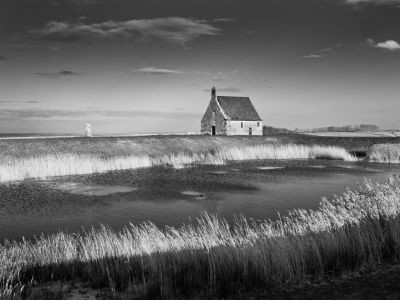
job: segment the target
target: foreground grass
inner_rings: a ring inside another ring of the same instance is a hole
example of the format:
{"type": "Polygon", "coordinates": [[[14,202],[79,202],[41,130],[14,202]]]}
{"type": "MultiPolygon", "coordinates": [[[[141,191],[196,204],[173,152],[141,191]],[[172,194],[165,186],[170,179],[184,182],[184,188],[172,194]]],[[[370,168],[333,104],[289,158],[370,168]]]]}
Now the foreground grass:
{"type": "Polygon", "coordinates": [[[60,176],[99,173],[117,170],[133,169],[156,166],[172,166],[175,168],[182,168],[186,166],[203,164],[210,165],[222,165],[229,161],[235,161],[265,159],[286,159],[290,160],[297,159],[315,159],[319,158],[328,159],[338,159],[348,161],[357,160],[344,149],[338,147],[328,146],[310,146],[290,144],[286,145],[264,144],[259,145],[226,147],[210,151],[202,152],[183,152],[151,156],[147,154],[137,155],[113,156],[69,153],[71,154],[50,154],[24,158],[23,157],[0,161],[0,182],[5,182],[18,180],[22,180],[28,178],[44,178],[52,176],[60,176]]]}
{"type": "Polygon", "coordinates": [[[90,230],[83,234],[71,234],[61,233],[47,237],[41,236],[34,242],[6,242],[0,249],[0,288],[2,295],[11,295],[26,292],[29,286],[57,280],[87,282],[94,288],[108,287],[112,292],[121,291],[131,296],[144,296],[152,298],[170,298],[193,295],[205,297],[222,297],[232,293],[267,288],[273,286],[301,283],[306,278],[335,274],[398,259],[400,247],[400,177],[391,177],[385,181],[373,183],[368,181],[357,191],[349,191],[330,200],[323,199],[318,210],[294,210],[277,221],[256,221],[239,217],[234,224],[228,224],[225,220],[205,214],[195,221],[180,228],[168,227],[162,230],[149,222],[139,226],[130,225],[120,232],[115,232],[105,227],[90,230]]]}

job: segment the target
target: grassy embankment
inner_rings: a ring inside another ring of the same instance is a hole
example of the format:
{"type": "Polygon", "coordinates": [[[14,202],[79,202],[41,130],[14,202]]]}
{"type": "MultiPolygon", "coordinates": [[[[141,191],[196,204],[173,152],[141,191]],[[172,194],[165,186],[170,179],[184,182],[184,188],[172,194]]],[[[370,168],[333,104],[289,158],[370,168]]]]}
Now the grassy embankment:
{"type": "Polygon", "coordinates": [[[95,288],[107,287],[110,294],[122,293],[130,297],[137,296],[173,298],[179,296],[223,297],[232,293],[267,289],[276,286],[288,286],[325,275],[336,275],[346,271],[373,266],[378,263],[395,261],[399,259],[400,243],[400,177],[393,177],[381,183],[368,182],[358,191],[349,191],[331,200],[323,199],[318,210],[312,211],[298,209],[277,221],[256,221],[238,218],[234,225],[229,225],[225,220],[206,215],[194,222],[176,229],[171,227],[160,229],[149,222],[140,226],[131,225],[119,232],[114,232],[104,227],[98,230],[91,230],[82,235],[61,233],[47,237],[40,237],[34,242],[7,243],[0,247],[0,294],[9,295],[29,292],[29,287],[52,281],[85,281],[95,288]]]}
{"type": "Polygon", "coordinates": [[[288,142],[282,144],[280,139],[263,137],[209,137],[205,136],[187,137],[171,137],[161,136],[159,137],[112,138],[95,138],[91,139],[79,138],[34,140],[14,140],[0,141],[0,182],[19,180],[27,178],[43,178],[51,176],[58,176],[97,173],[101,172],[157,166],[172,166],[176,168],[180,168],[190,165],[202,164],[219,165],[232,161],[264,159],[338,159],[348,161],[356,160],[346,150],[335,146],[297,145],[288,142]]]}
{"type": "Polygon", "coordinates": [[[335,146],[340,147],[345,149],[349,152],[359,157],[366,157],[368,151],[370,147],[376,144],[396,144],[400,143],[400,137],[355,137],[333,136],[321,136],[301,134],[278,134],[273,136],[281,142],[279,143],[291,143],[309,145],[331,146],[335,146]]]}
{"type": "Polygon", "coordinates": [[[369,161],[384,163],[400,163],[400,144],[378,144],[371,146],[367,153],[367,157],[369,161]]]}

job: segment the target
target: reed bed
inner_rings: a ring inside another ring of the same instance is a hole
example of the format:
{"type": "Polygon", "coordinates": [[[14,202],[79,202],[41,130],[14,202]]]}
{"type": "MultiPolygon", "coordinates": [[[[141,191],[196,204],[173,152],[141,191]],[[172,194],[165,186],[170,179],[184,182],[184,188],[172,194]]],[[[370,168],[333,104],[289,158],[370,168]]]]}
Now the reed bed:
{"type": "Polygon", "coordinates": [[[383,181],[377,182],[366,181],[358,190],[348,191],[330,200],[323,198],[317,210],[295,209],[277,220],[253,220],[240,217],[232,224],[216,216],[205,214],[200,218],[179,228],[169,227],[160,229],[150,222],[137,226],[131,224],[118,233],[104,226],[78,234],[59,233],[55,235],[38,237],[36,241],[6,242],[0,247],[0,294],[11,295],[26,291],[26,287],[52,281],[78,280],[89,283],[95,288],[108,287],[110,291],[151,298],[167,298],[197,296],[208,298],[226,296],[231,293],[252,291],[273,286],[286,286],[321,276],[336,274],[365,267],[372,267],[377,263],[399,260],[400,242],[400,177],[394,176],[383,181]]]}
{"type": "Polygon", "coordinates": [[[400,163],[400,144],[376,144],[372,146],[368,149],[367,155],[367,159],[370,161],[382,163],[400,163]]]}
{"type": "Polygon", "coordinates": [[[349,161],[357,160],[344,149],[336,147],[326,146],[309,146],[289,144],[290,145],[280,145],[266,144],[241,147],[231,147],[202,153],[192,152],[182,152],[156,156],[144,155],[108,156],[104,155],[78,154],[74,153],[68,154],[48,154],[40,156],[16,158],[0,161],[0,182],[4,182],[20,180],[28,178],[44,178],[54,176],[78,175],[83,174],[100,173],[117,170],[133,169],[157,166],[172,166],[175,168],[184,168],[185,166],[206,164],[209,165],[221,165],[231,161],[266,159],[315,159],[319,158],[338,159],[349,161]]]}

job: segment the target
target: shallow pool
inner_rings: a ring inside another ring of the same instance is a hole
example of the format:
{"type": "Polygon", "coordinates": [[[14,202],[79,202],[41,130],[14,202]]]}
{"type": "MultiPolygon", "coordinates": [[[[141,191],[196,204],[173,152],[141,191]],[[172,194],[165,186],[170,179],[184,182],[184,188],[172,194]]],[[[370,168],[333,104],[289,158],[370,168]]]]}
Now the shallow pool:
{"type": "Polygon", "coordinates": [[[278,214],[285,215],[290,208],[317,208],[321,198],[343,193],[348,188],[354,188],[366,178],[377,179],[400,173],[400,168],[394,165],[388,165],[365,163],[347,163],[340,161],[319,161],[260,161],[233,163],[223,166],[205,166],[177,169],[162,167],[80,176],[74,176],[41,180],[28,180],[18,183],[0,185],[0,240],[9,239],[19,239],[23,236],[29,239],[41,233],[48,234],[60,231],[76,232],[89,227],[105,224],[113,228],[118,229],[131,223],[138,224],[145,221],[151,221],[160,226],[177,226],[201,215],[203,211],[216,214],[231,221],[235,216],[242,215],[255,219],[276,218],[278,214]]]}

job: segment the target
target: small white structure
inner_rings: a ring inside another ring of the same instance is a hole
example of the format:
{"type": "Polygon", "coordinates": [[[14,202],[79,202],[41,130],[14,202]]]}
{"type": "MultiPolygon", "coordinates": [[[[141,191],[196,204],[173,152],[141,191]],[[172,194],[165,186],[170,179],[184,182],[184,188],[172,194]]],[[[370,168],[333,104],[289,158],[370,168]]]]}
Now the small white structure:
{"type": "Polygon", "coordinates": [[[85,137],[92,137],[91,126],[89,123],[85,123],[84,125],[84,129],[85,137]]]}

